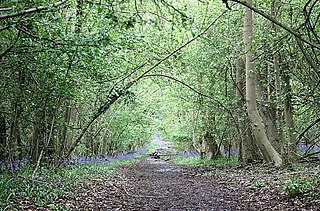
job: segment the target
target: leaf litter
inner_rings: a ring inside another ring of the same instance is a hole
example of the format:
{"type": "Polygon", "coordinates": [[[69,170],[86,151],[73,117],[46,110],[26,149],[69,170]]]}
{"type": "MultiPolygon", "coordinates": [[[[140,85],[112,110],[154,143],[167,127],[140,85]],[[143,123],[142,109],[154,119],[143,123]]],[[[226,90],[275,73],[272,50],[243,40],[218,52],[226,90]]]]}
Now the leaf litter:
{"type": "MultiPolygon", "coordinates": [[[[101,178],[78,181],[68,194],[74,197],[67,199],[59,199],[50,203],[45,209],[52,209],[52,207],[62,207],[73,210],[320,210],[320,201],[315,197],[311,197],[307,194],[302,194],[295,197],[289,197],[281,187],[286,182],[292,177],[305,176],[308,174],[318,174],[313,171],[299,171],[284,169],[277,169],[264,166],[253,166],[249,168],[238,168],[234,167],[230,168],[214,167],[188,167],[176,165],[170,161],[166,161],[145,157],[136,163],[128,164],[118,167],[115,175],[101,178]]],[[[319,188],[317,188],[317,196],[319,196],[319,188]]]]}

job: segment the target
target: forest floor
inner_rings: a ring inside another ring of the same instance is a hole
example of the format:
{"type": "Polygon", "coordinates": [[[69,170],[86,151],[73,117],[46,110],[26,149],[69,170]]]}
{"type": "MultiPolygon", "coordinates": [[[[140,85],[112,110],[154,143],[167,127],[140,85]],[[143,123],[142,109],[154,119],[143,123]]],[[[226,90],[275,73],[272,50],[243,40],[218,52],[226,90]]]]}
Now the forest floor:
{"type": "Polygon", "coordinates": [[[62,207],[62,206],[78,210],[320,210],[320,202],[315,202],[308,204],[306,197],[300,198],[299,197],[291,198],[287,197],[276,182],[281,181],[284,175],[276,175],[272,172],[265,171],[257,172],[247,170],[225,169],[221,170],[212,168],[187,168],[175,165],[169,162],[148,158],[144,158],[137,163],[123,166],[118,169],[117,174],[111,178],[81,181],[76,184],[76,188],[72,192],[74,199],[64,199],[54,202],[55,206],[62,207]]]}
{"type": "MultiPolygon", "coordinates": [[[[320,210],[320,203],[310,197],[305,195],[292,198],[288,197],[280,187],[283,182],[290,177],[302,174],[302,172],[278,170],[259,166],[253,167],[249,169],[241,168],[191,167],[179,166],[168,160],[149,157],[144,157],[136,163],[124,165],[118,168],[115,174],[111,177],[78,181],[72,191],[73,197],[70,199],[60,199],[51,203],[47,208],[52,207],[62,207],[80,210],[320,210]]],[[[170,147],[159,139],[158,144],[161,148],[162,152],[170,151],[170,147]]]]}

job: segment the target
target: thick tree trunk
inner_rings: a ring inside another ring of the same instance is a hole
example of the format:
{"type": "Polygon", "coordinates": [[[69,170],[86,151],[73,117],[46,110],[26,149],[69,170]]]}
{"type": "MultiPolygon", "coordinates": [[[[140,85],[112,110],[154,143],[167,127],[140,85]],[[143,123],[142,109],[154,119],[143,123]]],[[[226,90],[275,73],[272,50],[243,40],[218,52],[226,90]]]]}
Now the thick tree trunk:
{"type": "Polygon", "coordinates": [[[239,162],[243,163],[245,164],[250,163],[257,159],[257,155],[253,147],[253,142],[254,142],[251,135],[250,134],[252,133],[251,128],[247,130],[247,126],[246,122],[247,118],[247,114],[244,108],[245,106],[245,100],[244,102],[245,95],[244,91],[245,71],[245,67],[244,63],[242,59],[238,59],[240,60],[237,62],[236,75],[236,97],[237,99],[238,115],[243,118],[238,118],[239,132],[240,136],[239,145],[239,162]]]}
{"type": "Polygon", "coordinates": [[[215,140],[213,135],[208,131],[204,134],[204,138],[208,147],[210,152],[211,152],[211,159],[215,159],[222,156],[222,153],[220,149],[221,145],[220,147],[221,142],[220,144],[215,140]]]}
{"type": "MultiPolygon", "coordinates": [[[[262,119],[258,112],[256,98],[256,76],[254,72],[254,65],[252,61],[253,56],[251,51],[252,35],[252,13],[251,9],[247,8],[245,9],[244,26],[244,37],[246,57],[246,100],[247,110],[250,121],[253,131],[254,136],[257,144],[264,158],[268,163],[272,163],[276,166],[280,166],[282,164],[282,160],[279,154],[275,151],[267,137],[264,124],[263,125],[262,119]]],[[[251,4],[251,0],[247,0],[248,4],[251,4]]]]}
{"type": "Polygon", "coordinates": [[[260,101],[264,102],[268,102],[259,105],[260,113],[264,123],[265,123],[265,127],[267,136],[272,145],[276,150],[278,152],[280,152],[280,146],[278,132],[276,124],[276,105],[273,101],[273,95],[275,91],[272,85],[271,80],[270,82],[268,76],[270,73],[268,67],[265,68],[265,72],[263,75],[257,74],[258,94],[260,101]],[[268,86],[265,86],[260,82],[263,81],[267,81],[268,86]]]}

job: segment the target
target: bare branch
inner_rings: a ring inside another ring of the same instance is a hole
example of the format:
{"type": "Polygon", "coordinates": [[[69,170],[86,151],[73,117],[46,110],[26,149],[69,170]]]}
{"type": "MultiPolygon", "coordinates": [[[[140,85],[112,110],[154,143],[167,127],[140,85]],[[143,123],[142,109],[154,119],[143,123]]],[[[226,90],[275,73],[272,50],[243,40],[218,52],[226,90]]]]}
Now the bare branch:
{"type": "Polygon", "coordinates": [[[306,132],[312,128],[314,126],[320,122],[320,118],[317,119],[313,122],[304,130],[300,133],[296,140],[296,145],[299,144],[300,141],[306,132]]]}
{"type": "Polygon", "coordinates": [[[9,11],[13,9],[14,8],[0,8],[0,12],[7,11],[9,11]]]}
{"type": "Polygon", "coordinates": [[[50,4],[47,6],[41,6],[28,9],[24,10],[14,13],[4,15],[0,15],[0,19],[7,19],[19,16],[23,16],[24,15],[33,13],[38,12],[44,10],[48,8],[48,6],[51,7],[57,7],[63,4],[69,0],[62,0],[57,2],[56,2],[52,4],[50,4]]]}
{"type": "Polygon", "coordinates": [[[53,44],[57,44],[58,43],[54,40],[44,37],[40,37],[31,33],[28,31],[20,27],[17,27],[18,30],[32,37],[37,39],[41,39],[49,41],[55,43],[53,44]]]}
{"type": "Polygon", "coordinates": [[[174,6],[163,0],[161,0],[162,4],[166,5],[171,8],[182,16],[187,18],[186,14],[185,14],[176,8],[174,6]]]}

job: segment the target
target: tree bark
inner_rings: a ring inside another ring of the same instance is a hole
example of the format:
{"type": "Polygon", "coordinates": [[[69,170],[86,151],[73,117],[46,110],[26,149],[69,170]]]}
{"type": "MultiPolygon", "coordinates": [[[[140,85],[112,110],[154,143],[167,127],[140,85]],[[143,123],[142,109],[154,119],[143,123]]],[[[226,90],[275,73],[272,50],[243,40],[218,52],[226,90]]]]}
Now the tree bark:
{"type": "MultiPolygon", "coordinates": [[[[275,97],[276,95],[275,103],[276,101],[275,112],[275,122],[277,129],[278,134],[280,151],[281,155],[285,155],[284,150],[283,132],[282,128],[283,124],[283,118],[282,114],[283,108],[281,105],[281,96],[282,94],[280,72],[281,73],[279,58],[279,55],[276,51],[273,55],[273,61],[274,77],[275,97]]],[[[275,0],[272,2],[271,9],[271,13],[273,17],[278,17],[279,10],[280,6],[280,2],[279,0],[275,0]]],[[[272,37],[276,37],[278,32],[278,28],[276,24],[272,23],[272,37]]],[[[274,48],[276,45],[275,39],[273,43],[274,48]]]]}
{"type": "Polygon", "coordinates": [[[5,115],[0,110],[0,159],[1,161],[5,160],[6,156],[7,137],[6,126],[6,122],[5,115]]]}
{"type": "Polygon", "coordinates": [[[296,149],[296,140],[297,136],[295,132],[293,117],[293,109],[291,101],[291,90],[290,79],[287,72],[284,75],[285,86],[284,87],[284,93],[285,97],[284,104],[284,113],[286,129],[286,136],[288,148],[288,160],[292,162],[295,158],[295,154],[294,153],[296,149]]]}
{"type": "Polygon", "coordinates": [[[245,95],[244,91],[245,73],[245,65],[242,59],[239,59],[237,63],[236,72],[236,97],[237,99],[238,115],[243,118],[238,118],[239,130],[240,137],[239,144],[239,162],[246,164],[253,162],[257,157],[257,155],[254,150],[253,143],[254,141],[251,134],[252,132],[251,128],[247,128],[246,119],[247,121],[247,114],[244,108],[245,108],[245,95]]]}
{"type": "Polygon", "coordinates": [[[61,138],[58,144],[58,150],[57,155],[58,153],[59,157],[63,156],[63,152],[66,146],[68,145],[67,140],[68,132],[68,128],[70,123],[71,111],[70,103],[68,102],[65,109],[64,118],[62,128],[61,134],[61,138]]]}
{"type": "Polygon", "coordinates": [[[268,66],[267,67],[266,65],[264,74],[261,74],[257,73],[257,85],[258,83],[257,90],[260,102],[267,102],[265,103],[261,103],[259,106],[260,112],[262,119],[265,124],[266,133],[268,138],[270,142],[277,152],[280,152],[280,148],[278,132],[276,125],[276,105],[273,101],[273,95],[275,91],[272,85],[272,81],[270,81],[269,74],[270,74],[268,66]],[[267,86],[266,86],[261,82],[263,81],[267,81],[267,86]]]}
{"type": "Polygon", "coordinates": [[[41,137],[40,132],[40,117],[36,114],[34,119],[33,128],[32,138],[31,139],[30,154],[32,161],[33,164],[36,164],[39,156],[39,141],[41,137]]]}
{"type": "MultiPolygon", "coordinates": [[[[256,75],[254,72],[254,65],[252,60],[253,56],[251,49],[253,31],[252,18],[252,10],[246,7],[245,9],[244,26],[244,38],[246,57],[246,101],[248,116],[249,117],[253,132],[256,142],[266,162],[272,163],[276,166],[280,166],[282,164],[282,160],[279,154],[275,151],[267,137],[264,124],[260,115],[257,108],[256,95],[256,75]]],[[[247,4],[251,5],[251,0],[247,0],[247,4]]]]}

